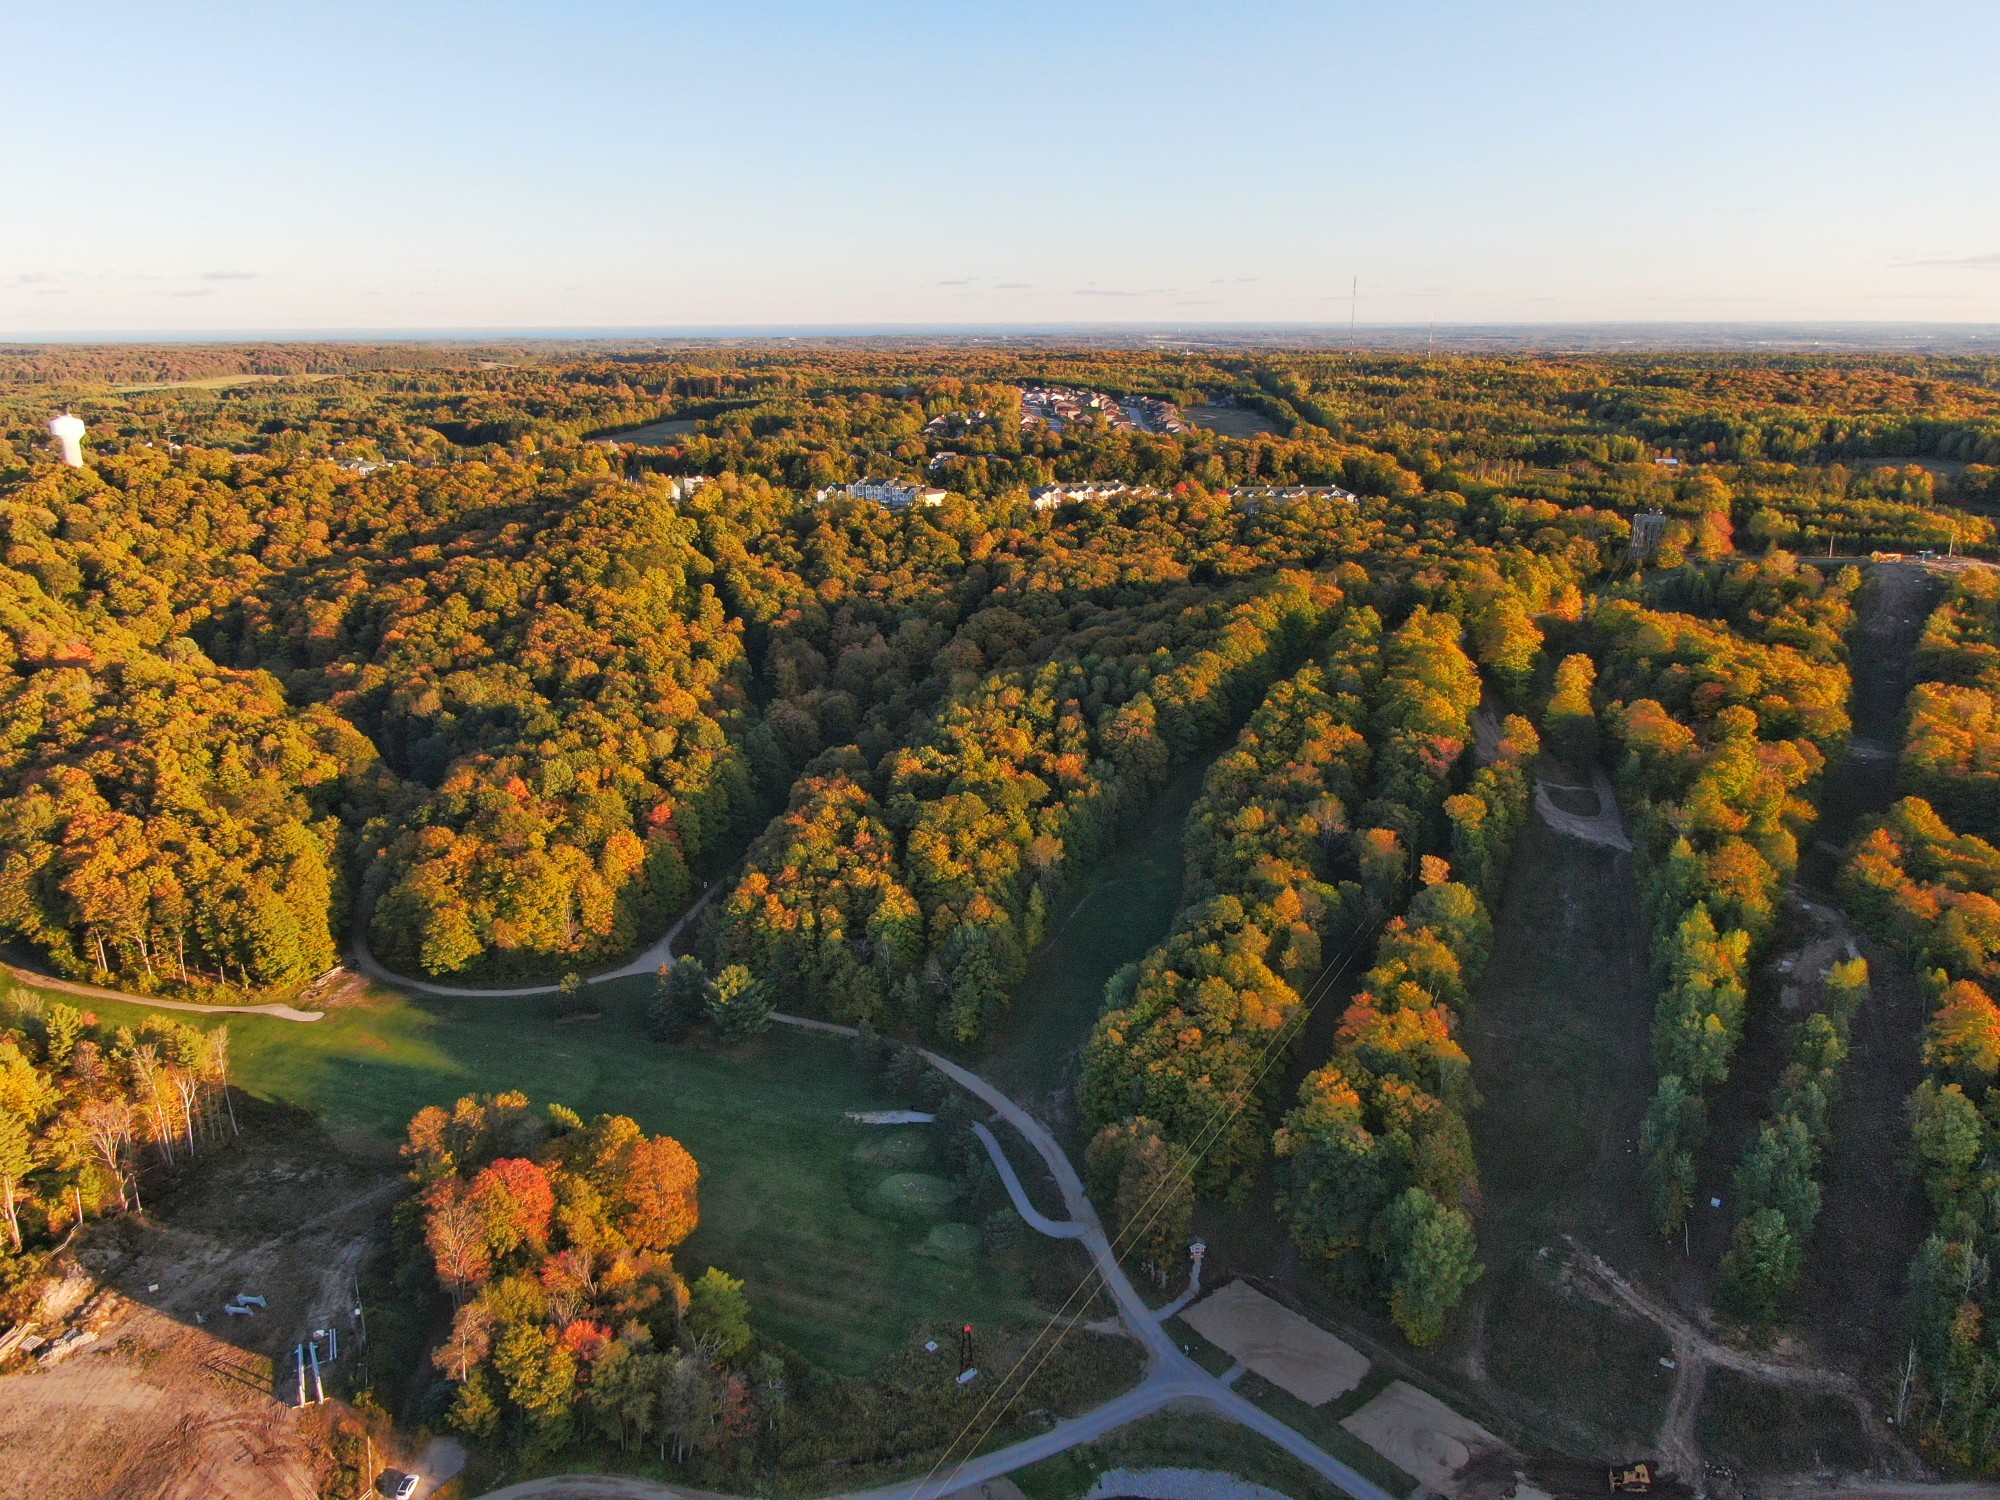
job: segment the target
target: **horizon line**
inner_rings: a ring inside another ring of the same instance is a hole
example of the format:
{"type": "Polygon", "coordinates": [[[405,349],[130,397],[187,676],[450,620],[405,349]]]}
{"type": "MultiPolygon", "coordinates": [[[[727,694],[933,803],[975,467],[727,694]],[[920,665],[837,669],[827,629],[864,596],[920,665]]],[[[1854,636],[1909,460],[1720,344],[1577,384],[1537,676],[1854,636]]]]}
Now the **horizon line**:
{"type": "Polygon", "coordinates": [[[1068,322],[886,322],[514,325],[284,327],[173,329],[130,328],[0,331],[0,346],[90,343],[123,344],[173,343],[382,342],[447,343],[505,339],[552,342],[669,339],[708,341],[736,339],[838,339],[965,336],[1048,337],[1107,335],[1163,339],[1240,334],[1293,334],[1358,343],[1369,337],[1495,336],[1594,332],[1600,335],[1651,333],[1720,336],[1749,333],[1944,336],[1970,341],[2000,336],[2000,321],[1851,319],[1567,319],[1472,322],[1388,321],[1364,324],[1294,320],[1236,320],[1166,323],[1152,320],[1068,322]]]}

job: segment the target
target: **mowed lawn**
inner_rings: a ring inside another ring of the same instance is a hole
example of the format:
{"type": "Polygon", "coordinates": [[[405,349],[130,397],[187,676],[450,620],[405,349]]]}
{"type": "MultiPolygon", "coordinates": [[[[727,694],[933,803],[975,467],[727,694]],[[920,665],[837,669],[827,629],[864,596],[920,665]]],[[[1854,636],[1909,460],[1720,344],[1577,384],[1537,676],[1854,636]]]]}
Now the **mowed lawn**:
{"type": "MultiPolygon", "coordinates": [[[[556,1024],[550,999],[417,999],[377,986],[364,1005],[337,1009],[310,1025],[260,1016],[170,1015],[204,1025],[230,1023],[235,1083],[256,1095],[309,1109],[338,1135],[394,1142],[415,1110],[469,1093],[521,1089],[537,1104],[561,1101],[584,1115],[622,1113],[681,1140],[702,1166],[701,1226],[676,1259],[689,1277],[713,1262],[745,1280],[758,1326],[832,1368],[857,1374],[896,1348],[922,1323],[1011,1321],[1035,1316],[1021,1278],[978,1256],[967,1266],[914,1255],[930,1226],[866,1211],[868,1172],[852,1170],[853,1153],[870,1128],[846,1121],[846,1112],[899,1106],[853,1067],[842,1041],[783,1029],[736,1050],[667,1046],[648,1039],[641,1025],[650,981],[636,980],[595,989],[606,1009],[602,1020],[556,1024]]],[[[133,1005],[56,996],[93,1011],[108,1024],[138,1024],[145,1012],[133,1005]]]]}

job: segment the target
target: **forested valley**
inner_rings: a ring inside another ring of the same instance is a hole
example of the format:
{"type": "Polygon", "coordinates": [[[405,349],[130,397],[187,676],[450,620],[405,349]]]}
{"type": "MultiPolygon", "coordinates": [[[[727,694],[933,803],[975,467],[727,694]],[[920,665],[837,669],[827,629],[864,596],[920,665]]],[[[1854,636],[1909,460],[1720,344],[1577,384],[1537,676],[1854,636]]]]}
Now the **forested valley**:
{"type": "MultiPolygon", "coordinates": [[[[743,1042],[777,1010],[857,1027],[882,1068],[904,1042],[971,1056],[1016,1025],[1015,994],[1068,899],[1175,775],[1198,776],[1177,910],[1073,1043],[1077,1154],[1121,1249],[1167,1284],[1203,1211],[1242,1206],[1259,1183],[1307,1273],[1423,1350],[1447,1339],[1480,1280],[1479,1078],[1464,1039],[1541,764],[1607,768],[1629,826],[1655,1007],[1640,1154],[1648,1223],[1678,1244],[1714,1153],[1710,1113],[1731,1077],[1828,772],[1851,748],[1850,648],[1868,568],[1883,553],[1990,559],[2000,543],[2000,363],[1887,357],[1437,357],[900,346],[880,345],[0,350],[0,935],[55,977],[178,1001],[244,1003],[294,995],[362,942],[393,972],[465,986],[563,983],[631,960],[713,886],[686,963],[660,976],[650,1046],[743,1042]],[[1138,416],[1048,420],[1022,394],[1048,385],[1103,393],[1138,416]],[[58,464],[42,434],[65,406],[89,423],[84,468],[58,464]],[[1228,428],[1144,420],[1157,406],[1229,415],[1228,428]]],[[[695,1165],[677,1141],[504,1094],[411,1123],[404,1257],[453,1308],[440,1370],[459,1430],[546,1456],[585,1438],[674,1445],[644,1393],[679,1380],[698,1429],[750,1420],[751,1386],[809,1379],[747,1335],[731,1279],[683,1282],[667,1254],[695,1228],[695,1165]]],[[[1922,631],[1894,808],[1843,850],[1842,899],[1912,960],[1934,1007],[1909,1137],[1933,1229],[1909,1276],[1914,1421],[1935,1456],[1990,1469],[2000,1386],[1992,1249],[2000,1136],[2000,735],[1995,573],[1960,569],[1922,631]]],[[[101,1029],[77,1015],[0,1038],[0,1188],[15,1249],[130,1201],[146,1153],[193,1152],[227,1128],[227,1031],[101,1029]]],[[[1783,1069],[1738,1169],[1716,1298],[1733,1327],[1766,1339],[1799,1300],[1848,1053],[1870,974],[1851,960],[1785,1033],[1783,1069]]]]}

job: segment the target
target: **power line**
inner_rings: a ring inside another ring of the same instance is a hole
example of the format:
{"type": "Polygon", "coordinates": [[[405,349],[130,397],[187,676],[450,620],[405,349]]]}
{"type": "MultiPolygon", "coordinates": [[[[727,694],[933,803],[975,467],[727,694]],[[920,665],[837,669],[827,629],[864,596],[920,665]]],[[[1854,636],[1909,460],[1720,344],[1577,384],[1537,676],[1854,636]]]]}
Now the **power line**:
{"type": "MultiPolygon", "coordinates": [[[[1281,1046],[1289,1046],[1333,983],[1344,973],[1362,947],[1386,925],[1387,917],[1365,930],[1358,930],[1308,987],[1292,1017],[1272,1033],[1259,1054],[1255,1074],[1233,1105],[1211,1122],[1183,1152],[1170,1171],[1154,1187],[1115,1238],[1107,1236],[1113,1260],[1120,1259],[1120,1249],[1145,1233],[1168,1206],[1160,1197],[1180,1177],[1192,1178],[1192,1167],[1208,1154],[1258,1091],[1281,1046]]],[[[950,1443],[913,1493],[918,1500],[968,1432],[977,1425],[1059,1321],[1069,1319],[1014,1392],[982,1430],[954,1471],[954,1477],[975,1455],[1037,1373],[1058,1350],[1088,1309],[1088,1303],[1071,1316],[1070,1307],[1103,1274],[1094,1262],[1091,1269],[950,1443]]]]}
{"type": "MultiPolygon", "coordinates": [[[[1120,1244],[1144,1233],[1165,1209],[1165,1202],[1153,1207],[1154,1201],[1172,1182],[1176,1174],[1186,1173],[1191,1165],[1205,1155],[1221,1137],[1221,1131],[1234,1121],[1261,1084],[1275,1058],[1279,1043],[1289,1044],[1291,1038],[1286,1033],[1293,1028],[1289,1022],[1273,1033],[1264,1048],[1256,1075],[1235,1106],[1211,1125],[1206,1132],[1208,1138],[1187,1149],[1170,1174],[1158,1184],[1143,1202],[1116,1239],[1111,1241],[1111,1252],[1115,1260],[1118,1256],[1120,1244]],[[1151,1207],[1142,1220],[1140,1214],[1151,1207]]],[[[1312,1010],[1324,995],[1325,987],[1332,982],[1336,964],[1343,972],[1364,939],[1379,931],[1382,924],[1377,924],[1369,933],[1356,935],[1340,956],[1326,966],[1305,995],[1297,1013],[1298,1029],[1302,1029],[1312,1010]]],[[[1040,1369],[1058,1350],[1083,1314],[1081,1309],[1069,1321],[1002,1408],[980,1433],[959,1468],[973,1457],[1040,1369]]],[[[1063,1308],[1023,1354],[971,1421],[976,1422],[999,1396],[1047,1333],[1068,1311],[1069,1303],[1089,1285],[1090,1275],[1084,1281],[1065,1303],[1063,1308]]],[[[1101,1274],[1094,1265],[1091,1276],[1101,1274]]],[[[960,1432],[961,1438],[972,1423],[960,1432]]],[[[956,1446],[958,1439],[954,1438],[952,1446],[956,1446]]]]}

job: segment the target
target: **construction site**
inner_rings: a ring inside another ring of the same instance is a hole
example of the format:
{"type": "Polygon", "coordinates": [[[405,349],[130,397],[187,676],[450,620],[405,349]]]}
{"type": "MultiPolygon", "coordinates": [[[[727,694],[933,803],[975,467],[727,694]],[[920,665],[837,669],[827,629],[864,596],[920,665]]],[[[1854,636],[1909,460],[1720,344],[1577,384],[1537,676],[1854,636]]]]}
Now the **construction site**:
{"type": "Polygon", "coordinates": [[[355,1378],[367,1338],[359,1290],[400,1182],[390,1162],[344,1156],[294,1112],[250,1103],[242,1136],[181,1175],[157,1183],[145,1216],[98,1223],[56,1258],[31,1312],[0,1340],[0,1494],[6,1500],[97,1500],[113,1495],[179,1500],[307,1500],[326,1493],[366,1435],[341,1397],[365,1383],[355,1378]]]}

